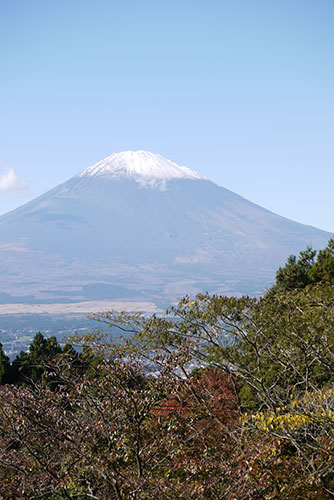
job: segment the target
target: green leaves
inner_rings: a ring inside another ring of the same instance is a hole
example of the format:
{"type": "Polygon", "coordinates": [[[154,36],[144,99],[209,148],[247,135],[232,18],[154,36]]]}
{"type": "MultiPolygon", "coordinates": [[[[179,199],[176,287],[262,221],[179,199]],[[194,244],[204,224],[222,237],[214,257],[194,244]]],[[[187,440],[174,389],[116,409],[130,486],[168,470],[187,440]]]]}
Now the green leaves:
{"type": "Polygon", "coordinates": [[[270,291],[271,294],[277,289],[282,289],[286,291],[291,291],[297,289],[302,289],[312,284],[313,285],[321,282],[334,284],[334,238],[330,239],[326,248],[317,252],[310,247],[300,253],[298,260],[295,255],[290,255],[285,266],[279,269],[276,275],[276,285],[270,291]]]}
{"type": "Polygon", "coordinates": [[[10,377],[10,363],[9,359],[5,354],[2,347],[2,345],[0,342],[0,384],[8,382],[10,377]]]}

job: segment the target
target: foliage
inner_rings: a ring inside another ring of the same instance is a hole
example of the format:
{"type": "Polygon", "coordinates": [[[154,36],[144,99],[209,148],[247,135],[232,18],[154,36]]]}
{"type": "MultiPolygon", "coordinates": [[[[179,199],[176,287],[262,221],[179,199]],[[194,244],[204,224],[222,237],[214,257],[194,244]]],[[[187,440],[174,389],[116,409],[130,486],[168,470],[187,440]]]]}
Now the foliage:
{"type": "Polygon", "coordinates": [[[324,282],[334,284],[334,238],[331,238],[326,248],[318,252],[318,253],[310,247],[300,253],[298,260],[294,255],[290,255],[285,266],[279,269],[276,276],[276,285],[271,291],[278,289],[291,290],[304,288],[309,285],[324,282]]]}
{"type": "MultiPolygon", "coordinates": [[[[210,380],[214,393],[220,397],[215,406],[222,412],[222,400],[226,401],[226,411],[223,416],[213,411],[210,387],[204,386],[197,379],[185,385],[173,372],[175,365],[172,360],[166,360],[166,368],[156,377],[144,377],[137,360],[103,360],[99,367],[100,379],[80,381],[71,375],[55,392],[46,385],[40,386],[36,395],[36,388],[24,387],[2,386],[0,394],[0,442],[0,464],[0,491],[6,492],[2,498],[35,498],[36,490],[44,498],[158,499],[179,498],[215,498],[209,491],[221,489],[219,457],[226,456],[234,441],[227,431],[230,422],[235,427],[237,409],[230,386],[221,385],[222,381],[227,382],[224,375],[216,380],[213,372],[202,380],[210,380]],[[177,408],[166,409],[164,402],[172,393],[182,404],[177,408]],[[224,429],[219,438],[224,445],[217,448],[217,429],[224,429]]],[[[59,375],[64,371],[58,366],[59,375]]]]}
{"type": "Polygon", "coordinates": [[[5,354],[3,350],[2,344],[0,342],[0,383],[5,383],[8,381],[10,369],[10,363],[9,359],[5,354]]]}
{"type": "Polygon", "coordinates": [[[75,351],[71,344],[64,344],[63,350],[57,341],[56,337],[52,336],[45,339],[41,332],[37,332],[29,348],[29,352],[22,351],[16,358],[8,370],[7,382],[18,384],[35,384],[39,382],[46,382],[50,385],[57,386],[57,381],[52,379],[47,373],[50,372],[49,364],[61,358],[64,359],[82,373],[88,368],[88,364],[85,362],[84,358],[75,351]]]}
{"type": "MultiPolygon", "coordinates": [[[[278,271],[276,283],[262,298],[199,295],[194,298],[185,297],[162,317],[110,312],[99,314],[95,319],[133,334],[133,338],[116,345],[107,335],[89,335],[75,340],[82,343],[82,355],[68,345],[61,349],[54,339],[46,339],[39,333],[35,338],[28,353],[22,353],[13,364],[17,374],[16,385],[0,385],[0,492],[4,500],[15,498],[125,500],[187,500],[334,499],[334,240],[330,240],[327,248],[317,254],[310,247],[297,258],[290,256],[285,267],[278,271]]],[[[0,370],[7,362],[0,350],[0,370]]]]}

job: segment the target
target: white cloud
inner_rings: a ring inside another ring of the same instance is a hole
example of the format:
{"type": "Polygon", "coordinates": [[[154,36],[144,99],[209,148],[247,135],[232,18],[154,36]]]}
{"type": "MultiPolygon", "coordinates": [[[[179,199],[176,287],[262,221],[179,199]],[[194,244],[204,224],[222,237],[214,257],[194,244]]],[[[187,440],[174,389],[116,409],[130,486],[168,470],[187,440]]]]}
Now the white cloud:
{"type": "Polygon", "coordinates": [[[0,192],[4,192],[10,195],[15,196],[21,196],[25,195],[29,187],[27,181],[18,179],[14,169],[9,167],[6,172],[0,175],[0,192]]]}

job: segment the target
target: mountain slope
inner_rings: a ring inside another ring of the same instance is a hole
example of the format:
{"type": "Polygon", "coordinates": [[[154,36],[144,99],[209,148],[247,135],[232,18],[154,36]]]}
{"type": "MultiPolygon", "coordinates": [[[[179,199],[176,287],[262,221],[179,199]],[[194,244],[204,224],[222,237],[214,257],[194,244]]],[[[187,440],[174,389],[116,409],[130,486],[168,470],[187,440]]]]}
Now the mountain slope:
{"type": "Polygon", "coordinates": [[[90,298],[94,288],[94,298],[104,298],[121,286],[121,297],[140,297],[151,298],[159,295],[168,302],[175,296],[198,291],[257,292],[270,283],[278,266],[283,264],[289,254],[298,252],[310,244],[316,248],[325,246],[331,234],[289,220],[272,213],[217,185],[191,170],[151,153],[140,151],[114,154],[36,199],[0,218],[0,234],[1,270],[4,281],[1,291],[16,295],[32,295],[37,301],[44,297],[69,297],[73,299],[90,298]]]}

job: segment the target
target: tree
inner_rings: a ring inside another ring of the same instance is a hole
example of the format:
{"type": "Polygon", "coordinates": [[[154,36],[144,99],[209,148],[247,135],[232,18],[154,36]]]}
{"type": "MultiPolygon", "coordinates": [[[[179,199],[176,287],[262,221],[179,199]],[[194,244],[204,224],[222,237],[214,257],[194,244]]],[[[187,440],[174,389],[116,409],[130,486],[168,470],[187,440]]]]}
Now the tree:
{"type": "Polygon", "coordinates": [[[10,361],[9,359],[5,354],[3,350],[2,344],[0,342],[0,384],[2,383],[6,383],[9,379],[10,365],[10,361]]]}
{"type": "Polygon", "coordinates": [[[276,275],[276,285],[268,292],[273,293],[276,289],[289,291],[304,288],[309,285],[324,282],[334,284],[334,238],[331,238],[326,248],[317,252],[310,247],[300,253],[298,260],[295,255],[290,255],[284,267],[280,267],[276,275]]]}
{"type": "MultiPolygon", "coordinates": [[[[56,360],[62,353],[62,350],[55,336],[45,338],[40,331],[38,331],[29,347],[29,352],[22,351],[13,362],[11,368],[11,377],[10,382],[15,383],[35,383],[45,379],[45,375],[48,370],[48,365],[52,360],[56,360]]],[[[69,357],[70,350],[69,346],[64,346],[65,352],[69,357]]]]}
{"type": "MultiPolygon", "coordinates": [[[[213,498],[226,488],[226,476],[221,477],[220,457],[222,452],[227,456],[231,446],[235,447],[235,438],[228,433],[228,427],[236,429],[237,409],[232,386],[225,374],[211,372],[186,383],[175,374],[175,358],[165,359],[165,369],[154,377],[145,377],[135,357],[126,361],[119,357],[111,361],[105,358],[97,368],[99,378],[81,380],[66,373],[66,380],[55,392],[45,385],[15,387],[6,385],[0,388],[0,488],[4,499],[18,498],[23,495],[26,499],[34,498],[37,490],[41,498],[87,498],[127,500],[144,499],[165,500],[176,497],[182,500],[205,498],[213,498]],[[180,407],[165,412],[165,403],[172,392],[182,403],[180,407]],[[217,429],[224,430],[220,437],[221,447],[217,446],[217,429]]],[[[101,353],[104,345],[100,344],[96,352],[101,353]]],[[[61,366],[58,375],[65,374],[61,366]]]]}
{"type": "Polygon", "coordinates": [[[314,259],[317,253],[310,247],[300,253],[298,261],[295,255],[290,255],[284,267],[280,267],[276,275],[276,283],[278,288],[288,290],[292,290],[305,287],[310,284],[312,280],[310,274],[310,272],[314,265],[314,259]]]}
{"type": "Polygon", "coordinates": [[[312,283],[325,282],[333,284],[334,282],[334,238],[331,238],[326,248],[319,251],[316,262],[314,263],[309,272],[311,281],[312,283]]]}
{"type": "MultiPolygon", "coordinates": [[[[186,297],[163,318],[153,317],[141,323],[137,316],[131,324],[131,317],[106,315],[101,319],[114,324],[118,321],[129,322],[129,328],[141,328],[136,338],[140,345],[139,350],[149,356],[151,352],[161,351],[172,354],[184,350],[190,355],[185,359],[179,355],[179,368],[187,377],[187,365],[190,356],[196,363],[213,365],[233,374],[234,378],[240,382],[241,390],[238,394],[247,427],[253,440],[265,439],[266,446],[275,446],[275,455],[286,461],[284,449],[289,449],[290,461],[298,461],[306,494],[325,498],[334,496],[333,476],[334,472],[333,440],[334,436],[334,400],[333,396],[334,368],[334,300],[331,265],[333,254],[333,244],[330,240],[328,247],[314,261],[315,253],[309,249],[301,255],[300,260],[289,259],[285,276],[293,278],[279,281],[264,297],[256,299],[199,295],[194,299],[186,297]],[[296,267],[303,271],[290,273],[290,269],[296,267]]],[[[284,491],[285,486],[282,482],[278,491],[284,491]]]]}
{"type": "Polygon", "coordinates": [[[273,289],[260,298],[211,296],[202,293],[194,298],[185,297],[162,317],[127,314],[101,313],[96,319],[132,333],[134,337],[116,345],[108,335],[89,335],[81,338],[83,354],[76,356],[70,346],[60,353],[51,348],[46,358],[46,342],[39,334],[27,355],[39,363],[43,360],[43,377],[30,386],[0,386],[0,487],[4,500],[23,497],[32,500],[38,490],[40,498],[50,499],[147,500],[151,499],[210,500],[328,499],[334,497],[334,298],[331,266],[333,250],[331,241],[326,249],[317,255],[309,248],[298,259],[290,259],[273,289]],[[49,384],[49,380],[58,380],[56,385],[49,384]]]}

